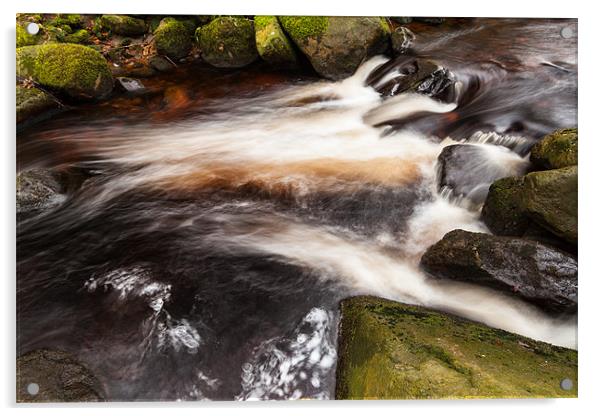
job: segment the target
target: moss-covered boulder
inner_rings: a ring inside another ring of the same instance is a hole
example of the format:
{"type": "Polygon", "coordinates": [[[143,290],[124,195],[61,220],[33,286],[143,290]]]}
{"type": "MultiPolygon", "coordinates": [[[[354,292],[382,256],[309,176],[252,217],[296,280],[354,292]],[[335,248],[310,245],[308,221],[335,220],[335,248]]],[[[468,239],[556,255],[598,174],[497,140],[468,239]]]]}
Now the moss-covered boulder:
{"type": "Polygon", "coordinates": [[[336,80],[345,78],[353,74],[359,65],[367,58],[376,54],[382,53],[387,49],[390,30],[384,19],[376,17],[340,17],[280,16],[279,20],[283,28],[293,41],[308,58],[317,73],[327,78],[336,80]]]}
{"type": "Polygon", "coordinates": [[[255,16],[254,20],[256,45],[258,53],[263,60],[275,66],[292,67],[297,64],[297,59],[295,51],[291,43],[284,33],[276,17],[274,16],[255,16]]]}
{"type": "Polygon", "coordinates": [[[17,360],[16,370],[17,384],[17,402],[31,403],[58,402],[95,402],[104,401],[104,395],[101,384],[92,372],[70,354],[61,351],[42,349],[33,351],[21,356],[17,360]]]}
{"type": "Polygon", "coordinates": [[[577,351],[554,346],[453,316],[418,307],[373,297],[362,296],[347,299],[341,302],[341,322],[338,339],[338,359],[336,379],[336,399],[420,399],[577,397],[577,351]],[[571,390],[561,389],[561,381],[568,378],[574,382],[571,390]]]}
{"type": "Polygon", "coordinates": [[[18,84],[16,87],[16,115],[17,123],[21,123],[34,117],[38,116],[47,111],[58,108],[58,103],[52,96],[37,88],[27,88],[18,84]]]}
{"type": "Polygon", "coordinates": [[[578,132],[577,128],[569,128],[556,131],[546,136],[531,148],[530,161],[542,169],[556,169],[576,165],[578,161],[578,132]]]}
{"type": "Polygon", "coordinates": [[[520,238],[496,236],[482,233],[474,233],[458,229],[447,233],[440,241],[428,248],[422,257],[420,264],[431,276],[478,284],[486,286],[518,296],[547,310],[555,312],[575,312],[577,308],[577,259],[571,255],[555,248],[535,241],[520,238]]]}
{"type": "Polygon", "coordinates": [[[81,99],[102,98],[108,95],[113,87],[113,79],[107,61],[100,53],[91,48],[75,44],[44,44],[46,45],[27,46],[17,49],[16,54],[17,61],[16,66],[18,75],[25,78],[31,77],[35,81],[44,86],[58,91],[71,97],[81,99]]]}
{"type": "Polygon", "coordinates": [[[48,21],[48,25],[60,27],[61,26],[68,26],[72,28],[77,28],[82,26],[84,22],[83,17],[79,14],[57,14],[48,21]]]}
{"type": "Polygon", "coordinates": [[[186,57],[192,48],[193,43],[194,27],[186,21],[182,21],[174,18],[169,17],[163,19],[157,28],[154,33],[154,42],[158,54],[167,56],[172,59],[180,59],[186,57]]]}
{"type": "Polygon", "coordinates": [[[524,209],[528,216],[541,226],[556,235],[571,243],[576,244],[578,239],[578,166],[571,166],[564,168],[530,173],[526,175],[522,195],[522,201],[524,209]]]}
{"type": "Polygon", "coordinates": [[[103,15],[100,19],[100,24],[103,29],[108,30],[117,35],[130,36],[136,36],[143,35],[147,30],[147,26],[144,20],[125,15],[103,15]]]}
{"type": "Polygon", "coordinates": [[[84,29],[80,29],[70,34],[66,35],[64,39],[66,43],[83,44],[89,44],[91,39],[91,35],[88,31],[84,29]]]}
{"type": "Polygon", "coordinates": [[[481,217],[491,232],[497,235],[508,236],[522,236],[529,226],[530,220],[525,211],[522,204],[522,194],[524,183],[524,176],[518,177],[510,177],[500,179],[492,183],[490,187],[482,209],[481,217]]]}
{"type": "Polygon", "coordinates": [[[243,67],[255,61],[258,57],[255,38],[255,32],[253,21],[243,17],[218,17],[208,24],[197,29],[196,34],[197,42],[204,60],[215,67],[226,68],[234,68],[243,67]]]}

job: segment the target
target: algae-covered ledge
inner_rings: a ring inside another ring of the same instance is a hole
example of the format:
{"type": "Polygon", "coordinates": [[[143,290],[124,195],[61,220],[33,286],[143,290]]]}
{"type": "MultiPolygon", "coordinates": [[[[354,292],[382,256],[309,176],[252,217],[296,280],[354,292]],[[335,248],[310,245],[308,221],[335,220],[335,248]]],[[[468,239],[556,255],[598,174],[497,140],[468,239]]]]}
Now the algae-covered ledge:
{"type": "Polygon", "coordinates": [[[577,397],[577,351],[555,346],[440,312],[369,296],[360,296],[343,300],[340,305],[341,321],[339,330],[336,399],[424,399],[577,397]],[[573,389],[566,391],[559,384],[568,377],[575,383],[573,389]]]}

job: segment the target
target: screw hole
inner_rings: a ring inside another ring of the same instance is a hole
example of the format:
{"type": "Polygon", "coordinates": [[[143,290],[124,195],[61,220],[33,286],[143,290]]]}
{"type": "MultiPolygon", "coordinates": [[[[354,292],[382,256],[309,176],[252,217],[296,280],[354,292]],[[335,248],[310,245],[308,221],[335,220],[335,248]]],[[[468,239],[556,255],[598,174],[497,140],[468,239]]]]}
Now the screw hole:
{"type": "Polygon", "coordinates": [[[27,391],[30,395],[34,396],[38,394],[40,389],[38,384],[36,383],[29,383],[27,386],[27,391]]]}
{"type": "Polygon", "coordinates": [[[27,32],[31,35],[35,35],[39,32],[40,28],[38,24],[31,22],[33,23],[29,23],[26,28],[27,32]]]}

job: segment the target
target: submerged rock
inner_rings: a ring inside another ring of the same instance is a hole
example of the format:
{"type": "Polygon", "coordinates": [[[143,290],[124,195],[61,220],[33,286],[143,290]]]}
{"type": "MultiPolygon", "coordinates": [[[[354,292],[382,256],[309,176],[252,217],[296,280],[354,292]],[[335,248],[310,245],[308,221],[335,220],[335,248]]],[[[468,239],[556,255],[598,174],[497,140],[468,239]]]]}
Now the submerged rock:
{"type": "Polygon", "coordinates": [[[440,190],[446,189],[450,190],[453,196],[467,199],[472,203],[477,205],[483,203],[487,197],[490,184],[500,178],[522,174],[526,171],[527,163],[506,148],[488,145],[459,144],[447,146],[442,150],[438,158],[438,184],[440,190]],[[502,156],[507,156],[501,161],[502,156]]]}
{"type": "Polygon", "coordinates": [[[481,233],[474,233],[461,230],[455,230],[446,234],[442,239],[427,250],[421,260],[421,266],[434,277],[445,278],[479,284],[517,295],[547,310],[559,312],[575,312],[577,307],[577,260],[567,253],[537,242],[518,238],[494,236],[481,233]]]}
{"type": "Polygon", "coordinates": [[[406,27],[400,26],[394,30],[391,34],[391,42],[393,51],[397,53],[404,53],[408,50],[415,39],[414,33],[406,27]]]}
{"type": "Polygon", "coordinates": [[[208,24],[197,29],[196,36],[203,60],[216,67],[223,68],[236,68],[243,67],[255,61],[258,57],[255,38],[255,29],[252,21],[243,17],[220,17],[213,20],[208,24]]]}
{"type": "Polygon", "coordinates": [[[187,22],[168,17],[161,20],[160,24],[154,32],[154,42],[158,54],[167,56],[173,59],[180,59],[186,57],[192,48],[193,43],[194,27],[187,22]]]}
{"type": "Polygon", "coordinates": [[[16,87],[16,115],[17,123],[21,123],[34,117],[39,116],[47,111],[59,108],[59,105],[55,99],[49,94],[37,88],[27,88],[18,84],[16,87]]]}
{"type": "Polygon", "coordinates": [[[88,369],[68,353],[60,351],[42,349],[33,351],[21,356],[17,360],[16,370],[17,380],[17,402],[95,402],[104,401],[104,396],[100,382],[88,369]]]}
{"type": "Polygon", "coordinates": [[[32,169],[18,174],[16,180],[16,210],[18,218],[28,217],[50,208],[57,206],[64,200],[64,196],[60,193],[62,188],[57,175],[52,171],[45,169],[32,169]]]}
{"type": "Polygon", "coordinates": [[[560,383],[565,377],[577,382],[577,351],[558,347],[433,310],[369,296],[361,296],[343,300],[340,305],[341,319],[338,340],[338,359],[336,379],[336,399],[417,399],[577,397],[577,384],[569,391],[561,389],[560,383]]]}
{"type": "Polygon", "coordinates": [[[258,53],[263,60],[275,66],[289,67],[293,67],[297,65],[297,58],[293,46],[284,33],[276,17],[274,16],[255,16],[254,21],[256,45],[258,53]]]}
{"type": "Polygon", "coordinates": [[[556,169],[576,165],[578,161],[578,131],[576,128],[558,130],[546,136],[532,147],[530,156],[531,162],[543,169],[556,169]]]}
{"type": "Polygon", "coordinates": [[[522,195],[523,207],[528,216],[541,226],[556,235],[575,245],[578,239],[578,169],[576,165],[564,168],[530,173],[526,175],[522,195]]]}
{"type": "Polygon", "coordinates": [[[331,17],[309,16],[282,16],[278,18],[285,31],[299,48],[307,57],[318,74],[330,79],[339,80],[352,75],[358,67],[366,58],[383,52],[387,49],[390,30],[384,19],[377,17],[331,17]]]}
{"type": "Polygon", "coordinates": [[[73,98],[85,99],[106,97],[111,91],[113,87],[113,79],[107,62],[101,54],[93,49],[85,46],[73,44],[44,44],[46,45],[27,46],[17,49],[16,54],[17,61],[16,66],[18,76],[25,78],[31,77],[35,81],[44,86],[65,94],[73,98]]]}
{"type": "Polygon", "coordinates": [[[125,15],[104,15],[100,17],[100,24],[102,28],[109,30],[114,34],[126,36],[136,36],[143,35],[147,30],[147,26],[144,20],[125,15]]]}

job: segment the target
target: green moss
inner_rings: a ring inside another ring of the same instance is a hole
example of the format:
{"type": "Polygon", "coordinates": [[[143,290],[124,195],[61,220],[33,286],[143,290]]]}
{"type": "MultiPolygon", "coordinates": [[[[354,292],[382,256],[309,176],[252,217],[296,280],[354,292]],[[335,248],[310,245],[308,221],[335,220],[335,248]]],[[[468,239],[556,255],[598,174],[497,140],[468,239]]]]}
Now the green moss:
{"type": "Polygon", "coordinates": [[[218,17],[205,26],[198,28],[195,35],[204,60],[217,67],[232,68],[245,66],[256,60],[258,55],[255,40],[255,31],[252,21],[243,17],[233,17],[218,17]]]}
{"type": "Polygon", "coordinates": [[[262,59],[276,66],[295,66],[297,62],[295,51],[293,47],[281,28],[275,16],[255,16],[255,38],[258,53],[262,59]]]}
{"type": "Polygon", "coordinates": [[[295,39],[305,39],[311,37],[319,37],[327,30],[329,23],[328,17],[318,16],[280,16],[278,19],[286,32],[295,39]]]}
{"type": "Polygon", "coordinates": [[[387,18],[381,17],[380,19],[380,23],[383,30],[385,34],[390,34],[391,32],[391,30],[390,25],[387,18]]]}
{"type": "Polygon", "coordinates": [[[83,20],[80,14],[58,14],[48,22],[48,25],[55,26],[59,27],[65,25],[72,27],[72,28],[79,27],[83,24],[83,20]]]}
{"type": "Polygon", "coordinates": [[[100,19],[100,24],[103,29],[108,30],[115,34],[127,36],[137,36],[146,33],[147,29],[146,23],[144,20],[125,15],[103,15],[100,19]]]}
{"type": "Polygon", "coordinates": [[[522,397],[576,397],[577,385],[571,392],[560,389],[560,381],[567,377],[577,382],[577,352],[530,339],[469,321],[423,308],[372,297],[363,296],[344,300],[341,304],[341,323],[339,337],[339,358],[337,369],[336,399],[364,399],[368,398],[387,399],[522,397]]]}
{"type": "Polygon", "coordinates": [[[174,59],[179,59],[185,57],[190,51],[192,47],[192,39],[194,27],[186,23],[173,18],[164,18],[154,33],[154,41],[158,53],[162,55],[166,55],[174,59]]]}
{"type": "Polygon", "coordinates": [[[482,210],[482,218],[485,223],[493,233],[497,235],[516,236],[522,236],[529,225],[529,220],[522,205],[522,190],[524,182],[524,177],[508,177],[496,181],[490,186],[489,191],[482,210]]]}
{"type": "Polygon", "coordinates": [[[564,129],[556,131],[551,134],[546,136],[531,149],[531,161],[540,167],[546,169],[557,169],[578,164],[578,131],[576,127],[569,129],[564,129]]]}
{"type": "Polygon", "coordinates": [[[113,84],[111,72],[105,59],[97,51],[84,46],[73,44],[47,44],[36,46],[28,46],[17,49],[17,71],[23,76],[29,76],[42,85],[59,90],[75,98],[85,98],[102,97],[110,92],[113,84]]]}
{"type": "Polygon", "coordinates": [[[29,34],[24,26],[17,24],[16,29],[16,47],[26,46],[30,45],[34,45],[38,43],[39,39],[41,38],[40,34],[34,35],[29,34]]]}
{"type": "Polygon", "coordinates": [[[44,92],[36,88],[26,88],[20,85],[17,85],[16,90],[16,113],[17,123],[20,123],[49,109],[57,107],[57,104],[51,96],[44,92]]]}
{"type": "Polygon", "coordinates": [[[66,36],[65,38],[65,42],[70,43],[85,44],[90,43],[90,35],[88,31],[84,29],[80,29],[80,30],[66,36]]]}

